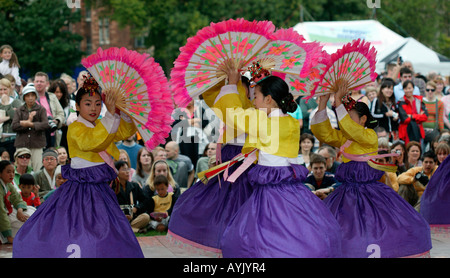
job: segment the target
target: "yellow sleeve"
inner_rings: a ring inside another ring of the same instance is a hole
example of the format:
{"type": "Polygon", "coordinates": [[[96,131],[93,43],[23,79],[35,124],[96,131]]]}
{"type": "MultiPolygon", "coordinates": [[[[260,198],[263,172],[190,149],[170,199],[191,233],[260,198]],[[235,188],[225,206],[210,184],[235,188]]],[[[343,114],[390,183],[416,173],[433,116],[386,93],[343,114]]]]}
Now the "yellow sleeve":
{"type": "Polygon", "coordinates": [[[399,175],[397,179],[397,181],[399,185],[404,184],[413,184],[415,177],[416,174],[422,170],[422,167],[414,167],[399,175]]]}
{"type": "Polygon", "coordinates": [[[326,110],[316,112],[311,122],[311,130],[314,135],[319,141],[327,144],[334,147],[340,148],[347,140],[340,130],[334,129],[331,124],[329,119],[326,113],[326,110]]]}
{"type": "MultiPolygon", "coordinates": [[[[203,93],[202,97],[207,105],[211,108],[213,107],[217,97],[218,96],[220,92],[222,87],[225,86],[225,82],[221,81],[210,89],[203,93]]],[[[245,88],[244,87],[241,81],[237,84],[237,91],[242,104],[242,106],[244,109],[248,108],[253,107],[252,102],[248,99],[245,88]]]]}
{"type": "Polygon", "coordinates": [[[69,127],[68,136],[74,140],[69,140],[75,145],[74,147],[80,151],[85,152],[93,152],[97,153],[106,150],[111,143],[113,143],[116,135],[115,133],[109,133],[105,126],[99,120],[94,128],[90,128],[85,126],[83,123],[77,122],[72,123],[69,127]]]}

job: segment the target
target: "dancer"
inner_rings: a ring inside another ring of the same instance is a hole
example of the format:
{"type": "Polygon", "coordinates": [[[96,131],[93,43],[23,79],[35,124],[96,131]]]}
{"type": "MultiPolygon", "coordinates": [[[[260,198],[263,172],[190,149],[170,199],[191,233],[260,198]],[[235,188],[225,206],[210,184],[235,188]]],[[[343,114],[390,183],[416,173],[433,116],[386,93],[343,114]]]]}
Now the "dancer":
{"type": "MultiPolygon", "coordinates": [[[[217,256],[221,256],[220,241],[224,230],[234,214],[249,197],[252,192],[252,188],[248,183],[246,173],[244,173],[233,183],[224,180],[223,173],[211,179],[205,185],[201,180],[194,184],[179,197],[174,207],[169,224],[168,237],[175,243],[186,248],[192,249],[198,253],[211,252],[217,256]]],[[[219,157],[219,162],[224,161],[228,161],[240,154],[246,138],[245,132],[236,130],[230,127],[227,127],[222,133],[221,141],[218,145],[216,151],[216,157],[219,157]]],[[[248,78],[242,77],[241,81],[238,82],[237,87],[241,101],[246,109],[252,106],[249,96],[248,78]]],[[[213,107],[215,98],[220,92],[221,87],[225,85],[223,81],[211,89],[205,94],[204,99],[209,107],[213,107]]],[[[227,169],[230,175],[243,163],[239,162],[227,169]]]]}
{"type": "Polygon", "coordinates": [[[317,113],[311,122],[311,129],[314,135],[322,142],[335,147],[340,147],[343,154],[343,163],[338,168],[335,176],[342,184],[331,194],[323,200],[338,221],[342,229],[342,249],[343,257],[400,257],[411,256],[424,253],[429,255],[431,244],[430,232],[427,224],[421,216],[393,190],[385,184],[378,182],[384,172],[370,167],[364,154],[376,152],[378,148],[378,138],[373,128],[377,125],[366,104],[355,101],[346,95],[347,91],[347,84],[342,84],[335,96],[336,111],[340,130],[333,129],[326,113],[326,104],[330,95],[321,96],[317,113]]]}
{"type": "Polygon", "coordinates": [[[302,183],[308,172],[304,166],[299,165],[297,160],[300,133],[299,122],[286,113],[295,111],[296,105],[285,81],[262,68],[256,62],[251,69],[253,81],[256,85],[254,93],[254,108],[244,109],[236,89],[236,85],[240,75],[231,63],[227,65],[228,86],[223,87],[215,102],[214,107],[222,112],[224,123],[236,129],[245,131],[248,135],[241,152],[250,155],[244,161],[244,165],[257,160],[257,164],[249,170],[247,176],[249,184],[253,187],[253,193],[249,198],[238,210],[226,227],[221,240],[221,249],[224,257],[238,257],[255,258],[270,257],[274,258],[297,257],[339,257],[341,253],[339,225],[321,201],[302,183]]]}
{"type": "Polygon", "coordinates": [[[108,111],[102,119],[98,121],[102,105],[101,90],[94,78],[88,76],[85,80],[82,88],[78,90],[76,98],[76,107],[79,114],[78,119],[69,126],[68,135],[68,146],[72,158],[70,165],[62,166],[62,176],[68,180],[60,186],[50,198],[46,200],[18,232],[13,247],[13,257],[143,257],[142,251],[133,232],[124,214],[120,208],[113,190],[109,186],[109,182],[116,178],[117,174],[114,168],[112,155],[116,160],[119,156],[119,151],[113,142],[126,139],[136,133],[136,128],[129,118],[123,114],[117,114],[115,106],[116,100],[115,94],[106,92],[104,103],[108,111]]]}

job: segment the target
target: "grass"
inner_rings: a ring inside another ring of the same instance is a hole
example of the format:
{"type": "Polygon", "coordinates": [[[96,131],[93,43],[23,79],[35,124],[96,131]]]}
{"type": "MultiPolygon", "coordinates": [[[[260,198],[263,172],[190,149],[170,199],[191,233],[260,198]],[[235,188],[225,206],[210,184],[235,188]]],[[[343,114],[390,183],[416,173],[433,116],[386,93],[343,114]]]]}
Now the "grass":
{"type": "Polygon", "coordinates": [[[140,237],[155,236],[159,236],[166,235],[167,233],[167,231],[161,232],[159,232],[155,230],[149,229],[151,230],[149,230],[145,233],[135,233],[136,237],[140,237]]]}

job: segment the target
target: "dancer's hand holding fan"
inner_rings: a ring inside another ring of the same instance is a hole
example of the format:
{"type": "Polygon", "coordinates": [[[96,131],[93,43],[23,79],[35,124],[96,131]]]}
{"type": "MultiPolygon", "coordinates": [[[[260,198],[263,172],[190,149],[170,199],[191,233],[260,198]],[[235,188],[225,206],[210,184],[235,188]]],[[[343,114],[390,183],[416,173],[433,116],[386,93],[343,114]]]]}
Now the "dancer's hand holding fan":
{"type": "Polygon", "coordinates": [[[97,52],[82,60],[82,63],[96,80],[106,95],[111,94],[117,94],[116,108],[130,117],[136,126],[146,145],[151,150],[160,143],[164,143],[166,138],[171,130],[173,103],[167,80],[160,65],[153,60],[148,54],[143,54],[123,48],[117,48],[113,47],[105,50],[99,48],[97,52]]]}

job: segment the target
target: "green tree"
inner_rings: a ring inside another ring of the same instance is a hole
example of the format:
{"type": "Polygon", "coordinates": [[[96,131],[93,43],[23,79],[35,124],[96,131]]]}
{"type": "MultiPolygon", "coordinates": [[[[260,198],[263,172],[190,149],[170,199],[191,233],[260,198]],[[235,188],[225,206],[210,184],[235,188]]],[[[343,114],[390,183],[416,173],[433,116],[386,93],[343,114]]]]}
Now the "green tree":
{"type": "Polygon", "coordinates": [[[10,44],[14,49],[19,59],[21,66],[21,75],[32,75],[38,71],[43,71],[48,73],[52,76],[59,76],[60,73],[65,72],[72,73],[72,69],[79,64],[82,54],[79,47],[82,37],[71,32],[68,24],[80,21],[80,15],[79,11],[72,12],[72,10],[68,8],[65,0],[14,0],[2,0],[0,6],[0,26],[2,26],[2,32],[0,32],[0,41],[4,44],[10,44]]]}

